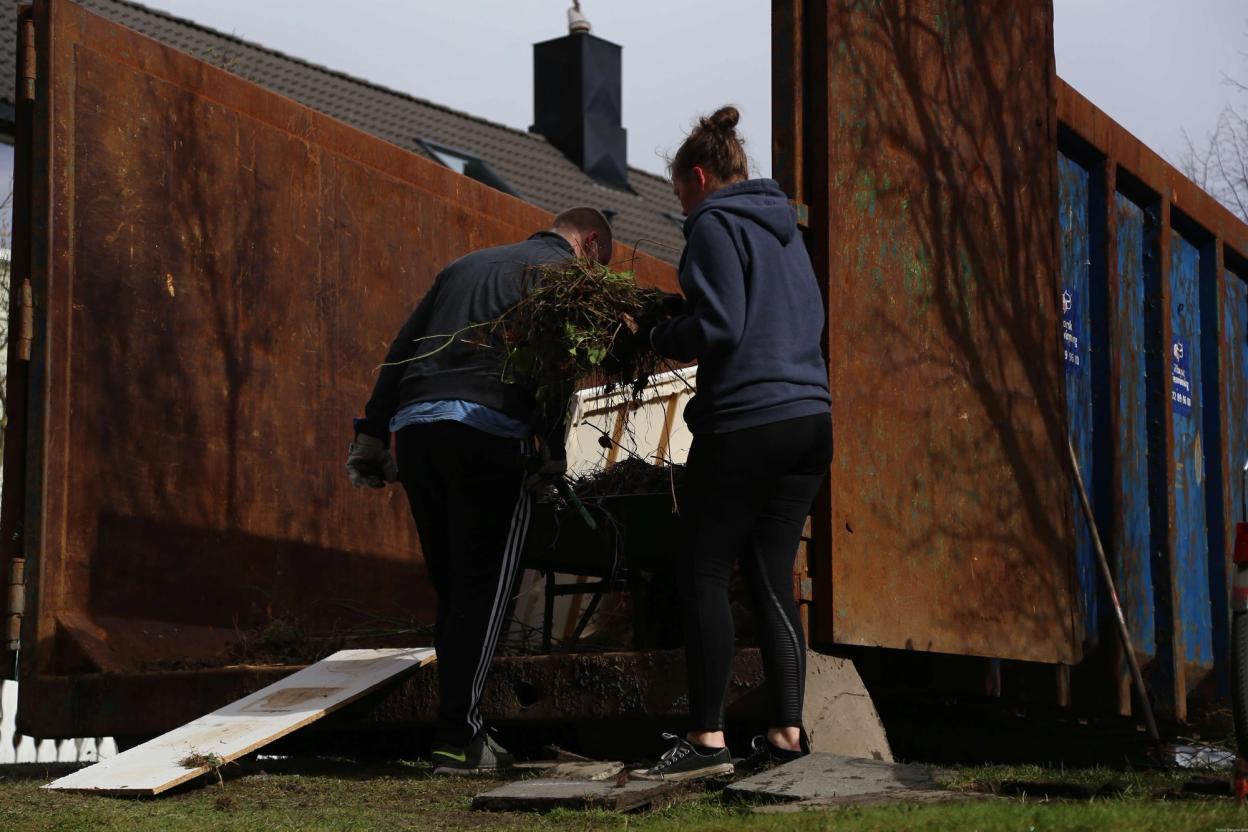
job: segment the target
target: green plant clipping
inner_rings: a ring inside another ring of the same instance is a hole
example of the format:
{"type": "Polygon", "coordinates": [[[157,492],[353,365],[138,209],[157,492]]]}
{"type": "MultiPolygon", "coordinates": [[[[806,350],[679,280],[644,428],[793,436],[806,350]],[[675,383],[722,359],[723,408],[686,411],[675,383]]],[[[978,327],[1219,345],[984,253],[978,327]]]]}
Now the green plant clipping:
{"type": "Polygon", "coordinates": [[[535,284],[527,296],[493,323],[493,330],[501,333],[504,352],[503,379],[508,382],[524,381],[532,385],[538,402],[561,402],[573,381],[589,378],[597,378],[610,389],[626,390],[639,398],[662,359],[632,335],[625,321],[629,319],[644,323],[657,315],[665,295],[660,290],[638,286],[632,272],[621,272],[584,258],[534,268],[535,284]]]}

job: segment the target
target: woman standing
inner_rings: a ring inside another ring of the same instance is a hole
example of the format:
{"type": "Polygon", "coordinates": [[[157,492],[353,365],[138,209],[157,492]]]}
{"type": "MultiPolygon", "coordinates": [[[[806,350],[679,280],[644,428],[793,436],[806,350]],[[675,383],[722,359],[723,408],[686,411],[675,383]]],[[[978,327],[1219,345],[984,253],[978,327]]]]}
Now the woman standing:
{"type": "Polygon", "coordinates": [[[772,179],[748,179],[748,159],[735,129],[740,113],[730,105],[699,121],[669,165],[674,188],[687,217],[679,280],[687,301],[686,312],[642,333],[659,353],[678,361],[698,361],[697,394],[686,408],[685,419],[694,437],[686,471],[689,492],[681,503],[687,517],[688,543],[679,563],[690,702],[690,729],[653,767],[631,773],[638,779],[686,780],[733,771],[723,732],[723,715],[735,640],[728,587],[733,563],[738,560],[752,596],[771,699],[771,726],[765,739],[773,761],[788,761],[810,751],[802,726],[806,644],[792,590],[792,571],[806,516],[832,462],[832,430],[827,370],[821,347],[825,318],[824,303],[789,200],[772,179]]]}

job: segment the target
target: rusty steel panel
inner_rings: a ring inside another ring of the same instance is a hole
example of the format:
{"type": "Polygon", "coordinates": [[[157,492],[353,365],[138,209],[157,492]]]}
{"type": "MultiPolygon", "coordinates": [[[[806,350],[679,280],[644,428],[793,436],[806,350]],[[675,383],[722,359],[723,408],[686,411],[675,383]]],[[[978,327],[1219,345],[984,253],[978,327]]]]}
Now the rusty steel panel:
{"type": "MultiPolygon", "coordinates": [[[[497,658],[483,692],[482,710],[496,723],[563,723],[645,718],[672,719],[687,715],[687,683],[682,650],[617,653],[595,653],[497,658]]],[[[26,734],[38,727],[43,737],[56,738],[109,735],[148,736],[170,730],[204,714],[203,703],[227,703],[237,700],[290,674],[296,668],[239,666],[192,672],[158,672],[44,677],[38,680],[43,695],[22,708],[17,729],[26,734]]],[[[373,694],[338,717],[339,722],[390,725],[428,725],[437,719],[437,675],[422,671],[373,694]]],[[[734,656],[726,705],[728,718],[766,719],[765,677],[759,650],[747,647],[734,656]]]]}
{"type": "MultiPolygon", "coordinates": [[[[390,338],[443,265],[473,248],[519,240],[550,222],[548,214],[107,21],[63,0],[35,4],[39,49],[35,103],[18,118],[33,135],[32,216],[48,219],[29,229],[37,326],[26,442],[30,450],[25,550],[35,604],[28,611],[22,672],[32,701],[47,677],[87,670],[134,671],[148,661],[203,658],[239,632],[285,617],[324,631],[382,615],[432,621],[432,595],[401,489],[378,493],[349,486],[342,467],[353,416],[361,411],[390,338]]],[[[636,264],[643,281],[673,287],[671,268],[645,257],[636,264]]]]}
{"type": "MultiPolygon", "coordinates": [[[[1056,215],[1057,191],[1051,7],[1049,3],[928,1],[878,4],[841,0],[804,19],[822,33],[827,69],[805,89],[827,91],[819,155],[827,154],[826,205],[812,208],[812,227],[826,237],[827,259],[818,265],[829,281],[829,354],[837,438],[830,499],[831,575],[817,585],[833,612],[820,618],[822,638],[837,642],[1053,662],[1073,662],[1079,650],[1074,635],[1073,519],[1065,441],[1056,215]]],[[[812,158],[815,139],[807,139],[804,155],[812,158]]]]}
{"type": "MultiPolygon", "coordinates": [[[[0,573],[8,583],[15,562],[23,557],[23,512],[26,498],[25,483],[26,455],[27,393],[29,358],[33,326],[33,313],[29,283],[31,220],[30,190],[32,137],[28,118],[21,121],[15,134],[11,237],[7,331],[5,416],[3,462],[7,484],[0,493],[0,573]]],[[[33,74],[34,40],[33,20],[29,8],[22,8],[18,16],[19,48],[16,55],[17,73],[16,106],[28,116],[32,103],[22,94],[33,74]]],[[[10,629],[19,630],[22,621],[7,618],[10,609],[0,610],[0,620],[5,620],[5,639],[9,641],[10,629]]],[[[6,662],[5,679],[11,674],[12,662],[6,662]]]]}

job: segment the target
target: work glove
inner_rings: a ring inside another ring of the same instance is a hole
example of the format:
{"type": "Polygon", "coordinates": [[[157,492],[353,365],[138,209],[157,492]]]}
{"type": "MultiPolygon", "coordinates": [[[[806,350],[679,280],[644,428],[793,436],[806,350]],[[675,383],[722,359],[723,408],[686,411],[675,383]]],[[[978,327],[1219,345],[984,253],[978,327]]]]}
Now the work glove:
{"type": "Polygon", "coordinates": [[[628,316],[624,322],[632,334],[635,343],[641,345],[642,350],[651,348],[651,332],[659,324],[685,313],[687,309],[687,302],[682,295],[670,293],[664,293],[658,301],[643,312],[635,320],[628,316]]]}
{"type": "Polygon", "coordinates": [[[367,434],[357,433],[354,440],[350,445],[346,466],[351,483],[358,487],[384,488],[387,483],[396,481],[398,477],[397,467],[385,443],[381,440],[367,434]]]}
{"type": "Polygon", "coordinates": [[[685,314],[688,308],[687,301],[683,295],[674,293],[664,293],[657,310],[660,320],[662,320],[685,314]]]}
{"type": "Polygon", "coordinates": [[[537,454],[529,464],[525,481],[525,489],[533,496],[541,496],[547,493],[552,486],[565,477],[567,470],[566,458],[552,458],[549,447],[543,443],[537,454]]]}

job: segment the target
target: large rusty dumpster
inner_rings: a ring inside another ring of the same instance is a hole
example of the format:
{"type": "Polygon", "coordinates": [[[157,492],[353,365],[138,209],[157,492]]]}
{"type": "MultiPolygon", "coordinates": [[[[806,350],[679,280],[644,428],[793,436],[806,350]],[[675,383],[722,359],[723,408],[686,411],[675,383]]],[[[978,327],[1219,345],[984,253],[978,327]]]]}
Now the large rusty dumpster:
{"type": "MultiPolygon", "coordinates": [[[[1027,2],[774,0],[775,173],[809,218],[808,244],[825,289],[837,449],[829,484],[812,511],[809,579],[794,582],[811,609],[812,643],[825,648],[957,657],[1000,674],[1001,662],[1048,673],[1058,702],[1086,699],[1126,713],[1131,706],[1065,456],[1069,437],[1085,470],[1136,644],[1162,707],[1182,718],[1192,697],[1217,698],[1226,627],[1226,539],[1244,497],[1238,473],[1248,452],[1243,413],[1248,390],[1248,230],[1055,77],[1050,4],[1027,2]]],[[[286,618],[329,629],[377,617],[429,624],[432,596],[400,493],[351,490],[341,470],[343,451],[387,340],[444,262],[472,248],[518,239],[549,220],[539,210],[84,11],[67,0],[42,0],[19,20],[18,133],[9,386],[0,558],[24,561],[20,728],[41,736],[155,733],[273,679],[283,668],[199,667],[240,634],[286,618]]],[[[622,717],[676,712],[679,659],[670,653],[499,660],[510,702],[543,720],[575,718],[576,701],[595,700],[587,715],[622,717]]],[[[389,706],[411,717],[430,714],[430,692],[409,689],[389,706]]],[[[641,278],[674,289],[672,268],[641,257],[641,278]]],[[[757,654],[746,654],[736,693],[758,684],[757,654]]]]}
{"type": "MultiPolygon", "coordinates": [[[[223,670],[188,670],[238,636],[275,620],[298,620],[313,630],[349,626],[364,616],[432,623],[433,597],[401,490],[373,491],[350,488],[342,468],[347,441],[389,340],[444,263],[474,248],[522,239],[551,220],[540,210],[157,43],[63,0],[47,0],[22,15],[18,80],[19,167],[14,241],[15,321],[24,321],[9,352],[12,423],[8,436],[4,496],[4,561],[24,557],[27,604],[21,632],[22,731],[36,736],[99,735],[115,731],[119,715],[98,706],[101,684],[139,695],[126,730],[163,730],[178,712],[213,708],[223,670]]],[[[642,279],[674,289],[671,266],[642,257],[636,265],[642,279]]]]}
{"type": "Polygon", "coordinates": [[[823,642],[1051,663],[1059,700],[1130,713],[1128,678],[1066,458],[1069,437],[1088,485],[1134,642],[1162,712],[1182,719],[1191,701],[1214,702],[1227,691],[1228,539],[1244,504],[1241,474],[1248,456],[1246,350],[1248,346],[1248,227],[1054,75],[1051,4],[1030,2],[775,0],[774,138],[777,178],[810,209],[812,254],[826,282],[837,451],[830,484],[813,519],[817,635],[823,642]]]}

